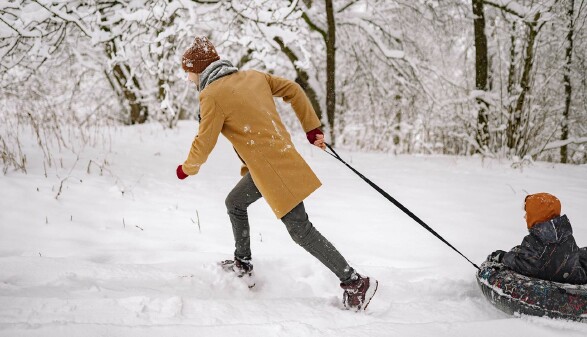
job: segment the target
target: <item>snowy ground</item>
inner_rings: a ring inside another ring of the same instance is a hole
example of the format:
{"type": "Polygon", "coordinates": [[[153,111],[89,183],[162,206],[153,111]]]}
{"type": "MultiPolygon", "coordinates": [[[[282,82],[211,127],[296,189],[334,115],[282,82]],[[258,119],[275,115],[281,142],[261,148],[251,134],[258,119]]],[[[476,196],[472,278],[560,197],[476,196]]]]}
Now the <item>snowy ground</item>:
{"type": "MultiPolygon", "coordinates": [[[[258,285],[252,290],[218,270],[215,262],[230,257],[233,250],[231,227],[224,209],[224,198],[238,179],[239,161],[223,137],[200,174],[179,182],[174,170],[185,158],[197,125],[188,121],[172,132],[155,125],[110,130],[113,141],[111,149],[90,148],[83,152],[71,173],[74,157],[65,150],[45,176],[41,151],[29,156],[29,173],[10,173],[0,177],[0,336],[438,336],[510,336],[514,330],[517,336],[586,336],[587,324],[529,317],[515,318],[503,314],[486,301],[477,286],[471,265],[394,207],[337,161],[300,140],[297,147],[325,184],[305,202],[312,222],[359,271],[379,279],[380,287],[367,312],[357,313],[341,310],[341,292],[336,277],[294,243],[262,199],[251,207],[252,245],[258,285]],[[108,161],[102,176],[97,164],[88,165],[90,160],[102,164],[108,161]],[[56,200],[61,180],[65,179],[61,193],[56,200]]],[[[536,163],[522,170],[511,168],[508,162],[468,158],[349,153],[341,151],[341,155],[399,200],[479,265],[493,249],[508,249],[519,243],[526,233],[522,205],[525,194],[546,191],[556,195],[563,201],[563,212],[571,218],[579,245],[587,246],[587,167],[536,163]]],[[[27,152],[36,151],[33,139],[27,152]]]]}

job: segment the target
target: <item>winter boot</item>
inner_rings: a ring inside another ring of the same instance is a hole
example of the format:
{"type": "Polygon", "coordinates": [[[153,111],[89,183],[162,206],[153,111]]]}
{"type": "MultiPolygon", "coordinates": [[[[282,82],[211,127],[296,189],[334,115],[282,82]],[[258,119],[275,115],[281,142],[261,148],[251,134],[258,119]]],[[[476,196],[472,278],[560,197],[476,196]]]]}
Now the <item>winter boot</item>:
{"type": "Polygon", "coordinates": [[[356,280],[345,283],[341,283],[340,286],[344,289],[343,298],[343,303],[346,309],[352,309],[358,311],[366,309],[377,290],[378,286],[378,281],[372,278],[362,276],[357,274],[358,278],[356,280]]]}
{"type": "Polygon", "coordinates": [[[224,271],[234,273],[238,278],[242,278],[250,289],[255,286],[253,271],[253,265],[250,258],[241,258],[235,257],[234,260],[224,260],[219,263],[224,271]]]}

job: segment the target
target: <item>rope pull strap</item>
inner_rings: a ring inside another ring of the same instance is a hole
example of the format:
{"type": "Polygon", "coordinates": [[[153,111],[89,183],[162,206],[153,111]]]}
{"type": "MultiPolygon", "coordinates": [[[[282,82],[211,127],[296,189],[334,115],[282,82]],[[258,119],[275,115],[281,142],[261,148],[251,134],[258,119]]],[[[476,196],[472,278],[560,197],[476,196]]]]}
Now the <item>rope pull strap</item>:
{"type": "Polygon", "coordinates": [[[341,162],[345,165],[366,182],[377,191],[381,194],[388,200],[419,224],[452,249],[464,258],[477,269],[479,270],[480,268],[468,258],[446,240],[433,229],[429,226],[422,220],[413,213],[381,188],[355,169],[340,157],[336,151],[326,142],[325,144],[331,152],[324,151],[341,162]]]}

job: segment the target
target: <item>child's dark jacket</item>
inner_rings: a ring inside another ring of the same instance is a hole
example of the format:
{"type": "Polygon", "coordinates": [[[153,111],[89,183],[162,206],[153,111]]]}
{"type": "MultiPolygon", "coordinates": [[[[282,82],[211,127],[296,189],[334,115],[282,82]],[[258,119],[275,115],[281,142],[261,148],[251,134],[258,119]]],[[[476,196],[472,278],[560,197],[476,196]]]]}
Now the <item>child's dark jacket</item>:
{"type": "Polygon", "coordinates": [[[535,224],[530,230],[530,234],[525,237],[521,245],[515,247],[504,255],[503,261],[504,265],[521,274],[536,278],[558,282],[576,284],[587,284],[587,247],[582,249],[578,247],[572,234],[572,227],[566,215],[562,215],[546,222],[535,224]]]}

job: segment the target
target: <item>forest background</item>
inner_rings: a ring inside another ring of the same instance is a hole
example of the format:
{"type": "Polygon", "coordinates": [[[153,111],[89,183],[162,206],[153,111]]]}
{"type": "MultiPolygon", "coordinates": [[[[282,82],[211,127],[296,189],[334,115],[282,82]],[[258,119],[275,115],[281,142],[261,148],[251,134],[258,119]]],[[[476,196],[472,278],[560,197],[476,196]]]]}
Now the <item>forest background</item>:
{"type": "MultiPolygon", "coordinates": [[[[163,128],[175,128],[180,119],[193,119],[197,114],[198,96],[180,66],[181,55],[197,35],[209,36],[222,56],[242,69],[256,69],[293,79],[303,87],[324,124],[329,143],[349,149],[405,154],[440,154],[511,159],[519,165],[537,160],[579,164],[587,164],[587,1],[581,0],[284,0],[196,1],[180,0],[0,0],[0,120],[0,151],[4,170],[26,171],[28,157],[21,140],[32,130],[44,154],[44,166],[56,165],[54,148],[82,151],[82,147],[108,143],[108,128],[150,122],[160,123],[163,128]]],[[[285,123],[295,125],[295,116],[284,114],[285,123]]]]}

